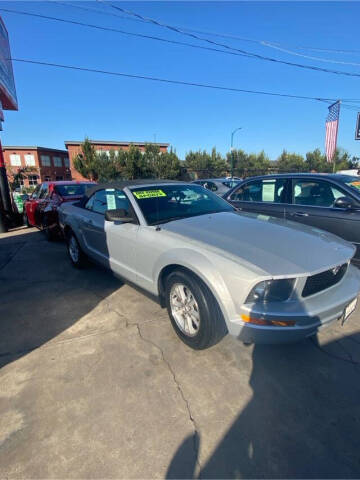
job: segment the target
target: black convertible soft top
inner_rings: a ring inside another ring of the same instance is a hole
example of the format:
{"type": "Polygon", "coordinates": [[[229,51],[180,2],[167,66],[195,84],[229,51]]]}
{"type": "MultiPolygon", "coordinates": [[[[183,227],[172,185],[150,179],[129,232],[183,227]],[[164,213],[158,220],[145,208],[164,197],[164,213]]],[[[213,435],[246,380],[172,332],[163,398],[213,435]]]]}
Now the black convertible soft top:
{"type": "Polygon", "coordinates": [[[185,184],[190,182],[183,182],[175,180],[171,180],[147,179],[137,179],[135,180],[127,180],[105,183],[93,185],[86,190],[84,195],[81,199],[77,205],[81,207],[84,207],[89,198],[97,191],[105,189],[117,189],[121,190],[127,187],[133,187],[145,185],[162,185],[171,183],[180,184],[185,184]]]}

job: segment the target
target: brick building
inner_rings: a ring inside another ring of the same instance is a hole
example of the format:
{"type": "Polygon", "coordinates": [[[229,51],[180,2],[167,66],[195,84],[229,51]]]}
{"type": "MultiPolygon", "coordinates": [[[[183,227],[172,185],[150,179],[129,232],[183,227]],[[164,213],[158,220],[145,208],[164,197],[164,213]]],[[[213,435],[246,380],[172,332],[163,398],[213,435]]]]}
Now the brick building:
{"type": "MultiPolygon", "coordinates": [[[[150,143],[159,147],[160,152],[168,152],[169,143],[134,142],[115,141],[95,140],[90,140],[90,142],[94,147],[96,152],[101,153],[106,153],[108,154],[110,150],[128,150],[132,146],[139,148],[140,151],[145,151],[145,147],[150,143]]],[[[84,141],[65,141],[65,145],[67,149],[70,162],[70,167],[73,180],[82,180],[84,179],[79,172],[74,169],[73,162],[74,157],[79,153],[81,153],[81,145],[84,141]]]]}
{"type": "Polygon", "coordinates": [[[72,180],[68,151],[64,150],[55,149],[36,146],[3,146],[4,159],[8,177],[10,182],[19,169],[27,167],[33,170],[26,173],[23,177],[21,184],[26,187],[33,186],[44,181],[67,180],[72,180]]]}

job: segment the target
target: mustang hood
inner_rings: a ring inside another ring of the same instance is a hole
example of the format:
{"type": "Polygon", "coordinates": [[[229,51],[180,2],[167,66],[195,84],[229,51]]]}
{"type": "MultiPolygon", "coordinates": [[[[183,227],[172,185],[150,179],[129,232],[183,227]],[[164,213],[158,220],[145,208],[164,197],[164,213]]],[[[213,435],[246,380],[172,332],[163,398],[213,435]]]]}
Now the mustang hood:
{"type": "Polygon", "coordinates": [[[185,237],[190,241],[200,242],[204,248],[215,249],[218,253],[237,258],[256,266],[268,274],[279,277],[295,275],[299,276],[313,274],[347,262],[354,255],[355,249],[351,244],[330,233],[315,228],[269,216],[261,215],[226,212],[204,215],[170,222],[161,226],[165,230],[185,237]]]}

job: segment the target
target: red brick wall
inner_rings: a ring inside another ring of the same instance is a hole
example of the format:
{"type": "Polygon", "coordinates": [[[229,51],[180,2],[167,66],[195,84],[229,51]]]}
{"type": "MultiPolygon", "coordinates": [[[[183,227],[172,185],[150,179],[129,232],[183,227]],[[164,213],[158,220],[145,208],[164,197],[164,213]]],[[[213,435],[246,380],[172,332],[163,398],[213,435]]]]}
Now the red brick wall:
{"type": "MultiPolygon", "coordinates": [[[[28,175],[38,175],[38,184],[47,180],[55,180],[61,176],[64,180],[71,180],[71,169],[65,166],[65,159],[67,158],[67,154],[63,151],[56,151],[44,149],[6,149],[3,151],[4,155],[5,164],[9,181],[13,181],[13,176],[19,168],[23,168],[26,166],[25,159],[25,155],[30,154],[34,155],[35,164],[34,171],[29,173],[28,175]],[[20,155],[21,166],[12,166],[10,162],[10,156],[13,154],[20,155]],[[41,161],[41,155],[46,155],[50,157],[50,166],[42,166],[41,161]],[[62,167],[54,167],[54,157],[60,157],[62,160],[62,167]]],[[[29,180],[24,177],[24,186],[29,187],[29,180]]]]}

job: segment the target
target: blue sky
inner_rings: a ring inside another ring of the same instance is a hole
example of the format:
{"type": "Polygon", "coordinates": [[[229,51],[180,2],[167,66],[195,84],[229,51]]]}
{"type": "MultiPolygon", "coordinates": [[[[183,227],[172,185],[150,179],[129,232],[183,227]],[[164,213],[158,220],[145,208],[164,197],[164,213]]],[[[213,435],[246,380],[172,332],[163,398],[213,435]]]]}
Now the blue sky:
{"type": "MultiPolygon", "coordinates": [[[[159,141],[171,143],[182,159],[190,149],[210,149],[214,146],[223,153],[229,150],[231,131],[238,127],[243,129],[235,135],[234,146],[253,153],[263,149],[274,160],[284,148],[301,154],[318,147],[323,150],[327,105],[317,102],[211,90],[51,68],[42,66],[14,63],[14,68],[19,107],[19,112],[6,112],[2,142],[8,145],[39,145],[64,149],[64,140],[78,140],[88,136],[95,139],[142,141],[159,141]]],[[[13,57],[173,79],[248,89],[333,98],[360,98],[360,77],[349,77],[305,70],[239,56],[228,55],[148,40],[52,21],[0,12],[8,29],[13,57]]],[[[360,16],[360,2],[151,2],[112,2],[117,5],[169,24],[187,28],[234,35],[252,39],[276,42],[297,53],[344,62],[360,63],[360,47],[358,43],[358,24],[360,16]],[[358,51],[352,54],[305,50],[293,50],[292,46],[358,51]]],[[[8,8],[89,23],[201,45],[206,44],[159,27],[109,15],[86,11],[68,5],[46,2],[29,2],[0,1],[0,8],[8,8]]],[[[288,61],[359,73],[359,66],[326,63],[292,55],[255,43],[208,36],[212,39],[239,48],[288,61]]],[[[360,156],[360,141],[354,141],[356,111],[341,109],[338,145],[348,149],[351,154],[360,156]]],[[[100,2],[76,2],[80,6],[86,6],[105,12],[123,14],[100,2]]]]}

